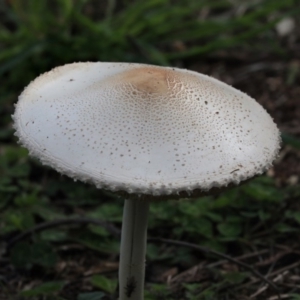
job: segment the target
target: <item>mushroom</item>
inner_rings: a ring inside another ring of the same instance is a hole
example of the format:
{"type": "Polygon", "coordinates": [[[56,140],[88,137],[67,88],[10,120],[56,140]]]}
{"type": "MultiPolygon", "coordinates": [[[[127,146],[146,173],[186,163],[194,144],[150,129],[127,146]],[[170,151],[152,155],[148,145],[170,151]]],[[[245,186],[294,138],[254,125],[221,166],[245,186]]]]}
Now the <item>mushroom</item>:
{"type": "Polygon", "coordinates": [[[29,84],[19,98],[13,118],[17,135],[22,145],[29,149],[30,154],[58,171],[76,179],[92,183],[97,187],[120,193],[126,196],[123,219],[120,257],[119,280],[119,299],[139,300],[143,298],[147,225],[147,218],[150,202],[158,199],[177,197],[193,197],[239,183],[268,169],[277,155],[280,143],[279,132],[271,117],[254,99],[228,85],[208,76],[188,70],[139,64],[97,62],[99,63],[75,63],[62,66],[42,75],[29,84]]]}

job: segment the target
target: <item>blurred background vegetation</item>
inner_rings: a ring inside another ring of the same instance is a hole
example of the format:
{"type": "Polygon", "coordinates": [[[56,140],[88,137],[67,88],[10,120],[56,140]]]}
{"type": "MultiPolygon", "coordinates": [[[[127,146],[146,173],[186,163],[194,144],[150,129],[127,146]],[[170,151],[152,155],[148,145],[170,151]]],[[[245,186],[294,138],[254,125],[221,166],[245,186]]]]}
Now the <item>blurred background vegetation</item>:
{"type": "MultiPolygon", "coordinates": [[[[274,167],[266,174],[219,196],[200,199],[152,203],[148,236],[174,239],[205,246],[235,258],[254,267],[277,286],[282,299],[300,299],[300,188],[299,184],[300,130],[300,0],[122,0],[0,0],[0,299],[71,299],[86,300],[113,299],[117,283],[119,238],[117,232],[121,225],[123,200],[109,193],[67,178],[29,158],[27,151],[19,146],[13,134],[11,115],[18,96],[26,85],[40,74],[60,65],[78,61],[113,61],[136,62],[189,68],[216,77],[246,92],[263,104],[279,125],[282,132],[283,144],[282,151],[274,167]],[[91,223],[91,219],[105,221],[107,226],[91,223]]],[[[148,243],[145,299],[239,299],[280,299],[278,294],[248,270],[214,255],[200,252],[190,248],[161,243],[148,243]]]]}

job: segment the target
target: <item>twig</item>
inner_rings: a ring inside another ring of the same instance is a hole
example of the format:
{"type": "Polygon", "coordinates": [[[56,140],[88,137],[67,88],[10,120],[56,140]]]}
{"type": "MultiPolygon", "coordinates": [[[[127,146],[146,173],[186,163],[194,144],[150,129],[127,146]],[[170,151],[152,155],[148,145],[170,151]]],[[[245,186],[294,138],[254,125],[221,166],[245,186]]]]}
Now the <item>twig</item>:
{"type": "Polygon", "coordinates": [[[269,277],[274,276],[286,271],[286,270],[290,270],[300,265],[300,261],[298,261],[294,263],[284,267],[280,269],[275,271],[269,275],[267,276],[269,277]]]}
{"type": "Polygon", "coordinates": [[[256,263],[255,264],[256,267],[259,267],[271,264],[272,263],[277,261],[284,256],[289,254],[293,253],[293,250],[284,250],[286,251],[279,252],[276,254],[263,261],[256,263]]]}
{"type": "MultiPolygon", "coordinates": [[[[262,249],[264,250],[257,251],[253,253],[247,253],[242,255],[235,258],[237,260],[242,260],[258,256],[264,254],[268,253],[270,251],[267,249],[262,249]]],[[[221,260],[214,263],[212,263],[206,266],[208,268],[213,268],[223,264],[228,261],[226,260],[228,259],[223,259],[225,260],[221,260]]]]}
{"type": "Polygon", "coordinates": [[[149,238],[148,241],[153,242],[157,242],[166,243],[179,246],[182,246],[194,249],[203,252],[203,253],[212,254],[227,260],[249,271],[259,278],[275,290],[280,300],[280,295],[278,291],[278,289],[275,284],[266,278],[251,266],[243,262],[237,260],[227,255],[208,248],[196,245],[191,243],[161,238],[149,238]]]}
{"type": "Polygon", "coordinates": [[[6,247],[8,251],[13,245],[35,233],[48,229],[55,227],[66,225],[75,224],[84,224],[82,225],[90,224],[94,224],[100,226],[104,228],[113,235],[119,237],[120,235],[120,230],[117,228],[112,224],[99,220],[88,218],[72,218],[68,219],[64,219],[46,222],[45,222],[34,227],[18,235],[9,241],[8,242],[6,247]]]}
{"type": "MultiPolygon", "coordinates": [[[[254,298],[261,294],[262,293],[266,290],[267,290],[268,286],[269,285],[265,285],[259,289],[253,294],[249,297],[252,298],[254,298]]],[[[277,282],[283,279],[286,274],[287,276],[288,272],[289,271],[287,271],[283,272],[284,273],[278,275],[273,281],[273,282],[277,282]]]]}
{"type": "Polygon", "coordinates": [[[273,300],[286,299],[290,299],[291,295],[289,294],[280,294],[282,295],[275,296],[273,296],[267,299],[268,300],[273,300]],[[278,297],[280,296],[280,298],[278,297]]]}
{"type": "MultiPolygon", "coordinates": [[[[284,271],[293,269],[294,268],[300,265],[300,261],[298,261],[294,263],[284,267],[269,274],[265,276],[265,277],[269,278],[277,275],[284,272],[284,271]]],[[[248,286],[252,284],[254,284],[258,282],[258,280],[256,279],[252,280],[252,281],[245,284],[241,285],[235,289],[239,290],[248,286]]]]}

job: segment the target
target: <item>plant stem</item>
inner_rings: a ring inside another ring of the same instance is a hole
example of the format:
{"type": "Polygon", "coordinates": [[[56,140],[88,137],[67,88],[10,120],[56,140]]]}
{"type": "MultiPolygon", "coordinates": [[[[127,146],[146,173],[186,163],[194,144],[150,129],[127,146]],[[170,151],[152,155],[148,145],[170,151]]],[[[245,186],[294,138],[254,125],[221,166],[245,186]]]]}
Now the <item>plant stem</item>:
{"type": "Polygon", "coordinates": [[[148,216],[149,208],[149,201],[142,199],[129,199],[125,201],[123,216],[120,256],[119,279],[119,300],[143,300],[144,298],[145,260],[148,216]]]}

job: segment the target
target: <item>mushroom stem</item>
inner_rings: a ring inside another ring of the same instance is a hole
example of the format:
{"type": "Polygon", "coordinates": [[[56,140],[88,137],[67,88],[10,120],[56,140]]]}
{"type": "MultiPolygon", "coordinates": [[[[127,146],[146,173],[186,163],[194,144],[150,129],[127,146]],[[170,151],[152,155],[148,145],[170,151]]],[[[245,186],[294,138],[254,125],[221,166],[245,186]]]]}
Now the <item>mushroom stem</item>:
{"type": "Polygon", "coordinates": [[[147,237],[147,227],[149,207],[149,201],[142,199],[129,199],[125,201],[123,216],[122,231],[120,255],[119,280],[119,300],[140,300],[144,299],[144,288],[145,266],[146,241],[147,237]]]}

